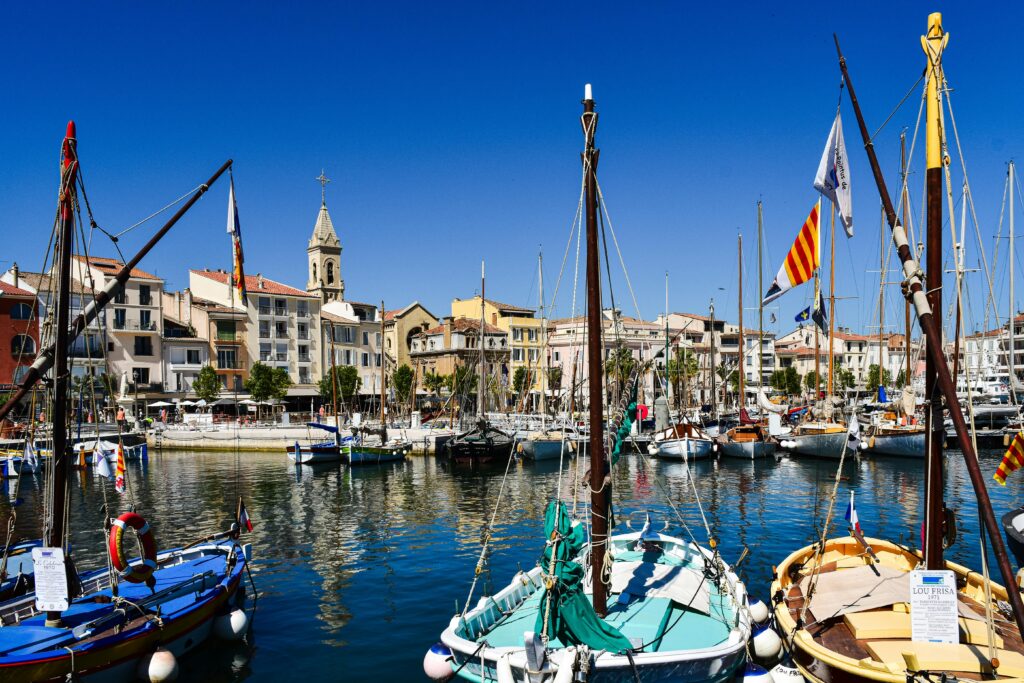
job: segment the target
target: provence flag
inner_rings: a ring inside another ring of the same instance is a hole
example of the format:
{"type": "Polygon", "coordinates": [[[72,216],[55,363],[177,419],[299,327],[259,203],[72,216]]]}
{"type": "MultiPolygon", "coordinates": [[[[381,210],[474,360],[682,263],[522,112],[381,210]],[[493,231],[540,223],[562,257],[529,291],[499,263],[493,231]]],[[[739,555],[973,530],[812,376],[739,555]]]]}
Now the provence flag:
{"type": "Polygon", "coordinates": [[[231,279],[231,286],[237,294],[238,300],[243,306],[247,306],[247,294],[243,264],[244,260],[242,246],[240,225],[235,197],[232,177],[230,181],[228,214],[227,221],[227,233],[232,236],[233,264],[231,279]]]}
{"type": "Polygon", "coordinates": [[[811,279],[819,265],[819,230],[820,198],[809,214],[767,293],[764,296],[762,305],[771,302],[790,289],[811,279]]]}
{"type": "Polygon", "coordinates": [[[1017,433],[1005,454],[1001,462],[994,475],[994,479],[1001,485],[1005,486],[1006,478],[1008,474],[1020,468],[1024,463],[1024,430],[1017,433]]]}
{"type": "Polygon", "coordinates": [[[826,336],[828,336],[828,320],[824,305],[823,295],[819,292],[818,295],[818,300],[816,305],[809,306],[795,316],[795,321],[799,323],[806,322],[812,319],[826,336]]]}
{"type": "Polygon", "coordinates": [[[126,472],[124,451],[122,442],[119,441],[116,451],[115,487],[117,493],[124,493],[126,488],[125,477],[126,472]]]}

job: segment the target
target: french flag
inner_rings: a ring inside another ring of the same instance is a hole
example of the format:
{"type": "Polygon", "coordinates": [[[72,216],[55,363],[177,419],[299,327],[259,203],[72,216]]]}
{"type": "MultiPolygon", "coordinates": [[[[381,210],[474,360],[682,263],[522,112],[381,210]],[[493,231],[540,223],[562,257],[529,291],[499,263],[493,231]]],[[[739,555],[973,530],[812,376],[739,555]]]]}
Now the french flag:
{"type": "Polygon", "coordinates": [[[245,506],[244,501],[240,501],[238,522],[240,528],[244,528],[248,532],[252,532],[254,528],[253,524],[245,506]]]}
{"type": "Polygon", "coordinates": [[[849,522],[850,526],[854,529],[857,534],[862,535],[862,531],[855,506],[854,491],[850,490],[850,501],[844,518],[849,522]]]}

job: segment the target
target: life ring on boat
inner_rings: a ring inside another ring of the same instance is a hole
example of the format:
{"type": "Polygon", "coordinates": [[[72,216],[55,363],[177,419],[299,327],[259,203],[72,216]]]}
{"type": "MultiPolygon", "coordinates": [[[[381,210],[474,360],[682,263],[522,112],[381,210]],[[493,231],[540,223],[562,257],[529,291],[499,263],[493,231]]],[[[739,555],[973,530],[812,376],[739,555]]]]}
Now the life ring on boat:
{"type": "Polygon", "coordinates": [[[157,549],[155,539],[148,523],[143,517],[133,512],[128,512],[119,516],[110,527],[108,548],[111,561],[115,570],[119,572],[122,578],[131,583],[144,583],[150,579],[157,567],[157,549]],[[134,564],[129,564],[125,556],[124,547],[124,533],[127,526],[134,529],[140,543],[142,551],[142,562],[134,564]]]}

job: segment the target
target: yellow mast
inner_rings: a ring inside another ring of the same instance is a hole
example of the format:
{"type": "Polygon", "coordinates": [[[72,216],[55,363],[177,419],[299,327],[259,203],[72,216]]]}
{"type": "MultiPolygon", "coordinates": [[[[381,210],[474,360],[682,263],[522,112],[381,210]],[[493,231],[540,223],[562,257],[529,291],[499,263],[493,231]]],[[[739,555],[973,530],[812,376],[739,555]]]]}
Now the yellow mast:
{"type": "Polygon", "coordinates": [[[835,277],[834,265],[835,249],[835,203],[830,201],[831,207],[830,248],[831,252],[830,261],[829,331],[828,374],[827,395],[832,397],[834,388],[834,330],[835,308],[835,277]]]}

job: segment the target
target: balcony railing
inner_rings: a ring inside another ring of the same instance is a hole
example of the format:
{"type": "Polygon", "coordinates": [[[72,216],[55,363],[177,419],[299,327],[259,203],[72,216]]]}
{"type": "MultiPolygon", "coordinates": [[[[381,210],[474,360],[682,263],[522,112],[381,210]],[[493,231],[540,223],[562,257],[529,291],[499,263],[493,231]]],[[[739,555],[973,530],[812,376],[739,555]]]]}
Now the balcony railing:
{"type": "Polygon", "coordinates": [[[220,342],[243,342],[242,333],[232,332],[217,332],[215,336],[215,341],[220,342]]]}
{"type": "Polygon", "coordinates": [[[221,370],[236,370],[241,369],[241,361],[237,359],[233,360],[226,360],[216,359],[214,363],[215,368],[221,370]]]}
{"type": "Polygon", "coordinates": [[[143,306],[149,306],[153,304],[153,299],[152,295],[140,295],[139,304],[143,306]]]}
{"type": "Polygon", "coordinates": [[[74,343],[69,349],[69,355],[74,358],[92,358],[99,359],[103,358],[104,352],[103,348],[101,344],[94,344],[74,343]]]}
{"type": "Polygon", "coordinates": [[[268,339],[272,338],[272,331],[268,328],[260,328],[259,333],[259,339],[268,339]]]}
{"type": "Polygon", "coordinates": [[[260,353],[260,362],[287,362],[288,358],[287,353],[260,353]]]}
{"type": "Polygon", "coordinates": [[[299,318],[308,318],[309,314],[308,310],[298,310],[295,315],[299,318]]]}
{"type": "Polygon", "coordinates": [[[274,314],[276,316],[288,316],[288,311],[286,307],[275,307],[274,314]]]}
{"type": "Polygon", "coordinates": [[[311,356],[308,354],[299,354],[298,357],[298,361],[301,362],[311,362],[311,356]]]}
{"type": "Polygon", "coordinates": [[[150,331],[157,331],[157,326],[154,321],[150,321],[147,323],[142,323],[138,321],[127,321],[115,319],[112,327],[116,330],[127,330],[150,331]]]}
{"type": "Polygon", "coordinates": [[[164,336],[167,338],[196,338],[198,333],[193,329],[183,329],[175,328],[165,330],[164,336]]]}
{"type": "Polygon", "coordinates": [[[308,332],[306,331],[299,331],[297,334],[297,339],[300,340],[309,340],[310,336],[308,332]]]}
{"type": "Polygon", "coordinates": [[[259,315],[270,315],[271,313],[271,307],[269,306],[260,306],[259,305],[258,310],[259,315]]]}

